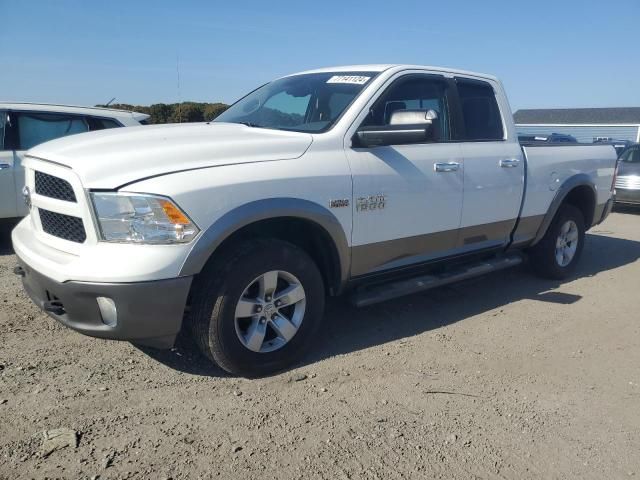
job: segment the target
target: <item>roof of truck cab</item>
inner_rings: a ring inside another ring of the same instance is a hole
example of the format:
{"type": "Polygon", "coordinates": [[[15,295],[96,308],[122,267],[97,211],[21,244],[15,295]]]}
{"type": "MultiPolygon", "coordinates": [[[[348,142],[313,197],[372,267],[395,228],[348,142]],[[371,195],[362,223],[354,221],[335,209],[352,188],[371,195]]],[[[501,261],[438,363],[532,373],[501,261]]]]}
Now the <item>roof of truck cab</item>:
{"type": "Polygon", "coordinates": [[[106,116],[115,118],[122,117],[132,117],[137,120],[142,120],[150,117],[143,113],[132,111],[101,107],[94,107],[70,105],[26,102],[8,102],[0,101],[0,109],[19,111],[34,111],[64,113],[72,113],[105,117],[106,116]]]}
{"type": "Polygon", "coordinates": [[[495,76],[487,74],[445,67],[405,64],[364,64],[362,65],[352,65],[328,67],[298,72],[292,75],[315,73],[340,72],[382,72],[390,69],[399,70],[409,70],[414,69],[425,70],[471,76],[489,79],[497,81],[498,80],[495,76]]]}

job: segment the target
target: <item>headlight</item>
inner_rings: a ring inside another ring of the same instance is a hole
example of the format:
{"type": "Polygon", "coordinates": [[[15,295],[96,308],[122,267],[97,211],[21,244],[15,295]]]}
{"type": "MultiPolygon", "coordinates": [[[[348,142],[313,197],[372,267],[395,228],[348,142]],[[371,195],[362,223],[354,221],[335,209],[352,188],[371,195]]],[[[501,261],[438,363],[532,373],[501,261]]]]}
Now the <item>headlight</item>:
{"type": "Polygon", "coordinates": [[[111,193],[92,192],[91,196],[94,207],[95,215],[102,240],[110,242],[142,243],[149,244],[165,244],[186,243],[192,240],[199,232],[196,226],[169,198],[151,195],[141,194],[111,193]]]}

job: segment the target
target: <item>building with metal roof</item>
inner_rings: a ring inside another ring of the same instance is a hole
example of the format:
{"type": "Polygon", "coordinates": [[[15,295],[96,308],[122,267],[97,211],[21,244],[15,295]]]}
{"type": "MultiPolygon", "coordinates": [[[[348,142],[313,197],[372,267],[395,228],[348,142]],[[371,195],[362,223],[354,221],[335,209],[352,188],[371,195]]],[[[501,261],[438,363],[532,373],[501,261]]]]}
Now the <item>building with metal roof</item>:
{"type": "Polygon", "coordinates": [[[519,135],[548,135],[554,133],[571,135],[581,142],[589,143],[599,140],[627,140],[640,143],[640,107],[622,107],[620,108],[587,108],[565,109],[522,109],[515,112],[514,118],[519,135]]]}

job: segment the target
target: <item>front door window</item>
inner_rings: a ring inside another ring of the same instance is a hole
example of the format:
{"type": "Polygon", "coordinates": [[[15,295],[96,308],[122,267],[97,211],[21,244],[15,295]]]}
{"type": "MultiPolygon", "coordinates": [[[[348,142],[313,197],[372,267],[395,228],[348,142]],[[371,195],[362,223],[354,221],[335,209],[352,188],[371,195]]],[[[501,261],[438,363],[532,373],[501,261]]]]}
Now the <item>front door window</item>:
{"type": "Polygon", "coordinates": [[[37,113],[26,112],[17,114],[18,133],[19,141],[19,150],[27,150],[39,144],[62,137],[70,135],[89,131],[89,127],[84,117],[69,115],[50,113],[37,113]]]}

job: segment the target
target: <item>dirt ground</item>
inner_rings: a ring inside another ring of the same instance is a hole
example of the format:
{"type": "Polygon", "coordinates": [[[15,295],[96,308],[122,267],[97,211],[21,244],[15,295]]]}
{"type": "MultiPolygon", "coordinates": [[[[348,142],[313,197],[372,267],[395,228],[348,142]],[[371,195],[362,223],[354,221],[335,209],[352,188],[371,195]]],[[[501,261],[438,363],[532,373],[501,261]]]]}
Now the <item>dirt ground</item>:
{"type": "Polygon", "coordinates": [[[307,479],[494,478],[522,479],[557,478],[602,479],[640,478],[640,213],[620,211],[590,232],[577,278],[560,284],[532,277],[525,267],[359,310],[333,300],[327,310],[324,333],[313,352],[297,368],[269,378],[250,380],[229,377],[192,352],[187,338],[171,351],[142,350],[130,344],[90,339],[60,326],[29,303],[12,271],[15,262],[6,233],[0,243],[0,478],[239,478],[307,479]],[[65,427],[77,432],[77,443],[49,453],[42,449],[44,431],[65,427]]]}

